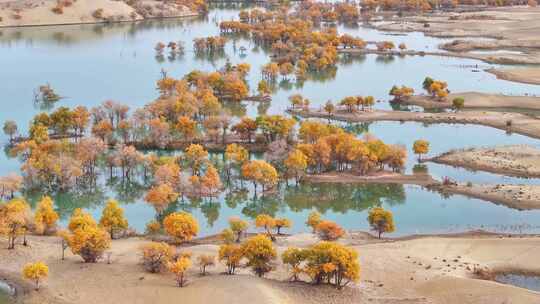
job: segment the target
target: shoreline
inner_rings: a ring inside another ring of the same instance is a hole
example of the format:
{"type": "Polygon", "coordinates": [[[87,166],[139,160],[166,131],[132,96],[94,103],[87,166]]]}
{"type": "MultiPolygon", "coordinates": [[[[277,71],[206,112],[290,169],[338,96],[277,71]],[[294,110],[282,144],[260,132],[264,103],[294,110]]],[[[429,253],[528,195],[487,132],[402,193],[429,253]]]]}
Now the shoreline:
{"type": "MultiPolygon", "coordinates": [[[[515,64],[521,65],[532,64],[540,64],[540,58],[517,58],[520,56],[514,57],[504,57],[505,53],[483,54],[476,54],[468,52],[440,51],[418,51],[414,50],[394,51],[382,51],[371,49],[339,49],[338,53],[342,54],[361,55],[374,54],[382,56],[422,56],[420,57],[428,56],[447,57],[477,60],[485,63],[494,64],[504,64],[508,65],[515,64]]],[[[499,49],[493,49],[493,51],[497,51],[499,49]]],[[[416,31],[411,31],[411,33],[418,32],[416,31]]],[[[513,55],[509,53],[508,55],[513,55]]]]}
{"type": "Polygon", "coordinates": [[[522,178],[526,179],[533,178],[540,178],[540,173],[529,173],[518,170],[508,169],[494,168],[488,165],[474,164],[465,161],[451,160],[445,160],[444,157],[438,156],[435,157],[423,159],[423,162],[431,162],[450,166],[454,167],[463,168],[470,171],[482,171],[500,175],[522,178]]]}
{"type": "Polygon", "coordinates": [[[35,24],[13,25],[0,25],[0,30],[5,29],[30,28],[41,28],[59,26],[91,25],[100,25],[130,23],[135,23],[147,21],[158,20],[176,19],[191,18],[201,16],[201,14],[194,12],[190,13],[174,16],[152,17],[140,18],[129,20],[122,20],[108,21],[104,20],[100,21],[76,22],[51,23],[43,24],[35,24]]]}
{"type": "Polygon", "coordinates": [[[484,148],[473,148],[456,150],[452,150],[433,157],[424,159],[423,161],[437,163],[455,167],[459,167],[474,171],[484,171],[497,174],[522,178],[540,178],[540,168],[537,164],[540,160],[540,150],[530,146],[524,145],[509,145],[507,146],[500,146],[484,148]]]}
{"type": "Polygon", "coordinates": [[[428,174],[419,174],[407,175],[396,173],[374,176],[360,176],[349,173],[337,172],[329,172],[315,175],[307,175],[304,179],[304,183],[319,184],[353,184],[357,183],[362,184],[389,184],[412,185],[421,186],[428,190],[436,191],[441,194],[460,195],[481,200],[498,205],[503,205],[510,208],[520,210],[533,210],[540,209],[540,186],[521,185],[509,184],[473,184],[467,185],[463,184],[445,185],[428,174]]]}
{"type": "Polygon", "coordinates": [[[399,173],[389,172],[376,173],[379,175],[356,175],[344,172],[327,172],[325,173],[312,175],[308,175],[304,178],[304,182],[317,184],[318,183],[325,183],[329,184],[334,183],[355,183],[378,184],[409,184],[422,186],[426,186],[440,183],[428,174],[419,174],[407,175],[399,173]]]}
{"type": "Polygon", "coordinates": [[[540,85],[540,67],[532,67],[528,68],[494,68],[486,69],[485,71],[494,75],[499,79],[514,82],[536,85],[540,85]]]}
{"type": "MultiPolygon", "coordinates": [[[[498,205],[502,205],[510,208],[522,211],[525,210],[536,210],[540,209],[540,199],[517,199],[514,194],[521,191],[520,189],[534,187],[536,186],[516,185],[498,185],[476,184],[469,186],[462,184],[458,184],[450,186],[437,185],[428,187],[443,193],[458,194],[473,198],[475,198],[490,202],[498,205]],[[515,191],[511,193],[507,191],[515,191]]],[[[540,185],[535,187],[540,190],[540,185]]]]}
{"type": "Polygon", "coordinates": [[[321,118],[349,122],[376,122],[378,121],[419,122],[430,124],[439,124],[443,123],[454,124],[468,124],[481,125],[519,134],[533,138],[540,139],[540,120],[520,113],[477,111],[455,112],[436,113],[378,110],[373,110],[369,112],[362,112],[350,113],[340,110],[330,115],[321,110],[317,110],[313,109],[302,110],[288,109],[287,112],[291,114],[306,118],[321,118]]]}

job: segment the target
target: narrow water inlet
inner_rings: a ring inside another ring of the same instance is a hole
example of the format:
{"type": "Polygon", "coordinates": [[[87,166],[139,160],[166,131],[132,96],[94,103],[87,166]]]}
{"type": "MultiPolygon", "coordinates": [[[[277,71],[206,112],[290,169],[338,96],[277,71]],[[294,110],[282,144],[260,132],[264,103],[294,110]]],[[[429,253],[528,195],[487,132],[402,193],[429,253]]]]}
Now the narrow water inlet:
{"type": "Polygon", "coordinates": [[[540,275],[521,274],[517,273],[505,273],[503,274],[497,274],[495,277],[495,281],[501,283],[511,285],[522,288],[528,289],[533,291],[540,292],[540,275]]]}

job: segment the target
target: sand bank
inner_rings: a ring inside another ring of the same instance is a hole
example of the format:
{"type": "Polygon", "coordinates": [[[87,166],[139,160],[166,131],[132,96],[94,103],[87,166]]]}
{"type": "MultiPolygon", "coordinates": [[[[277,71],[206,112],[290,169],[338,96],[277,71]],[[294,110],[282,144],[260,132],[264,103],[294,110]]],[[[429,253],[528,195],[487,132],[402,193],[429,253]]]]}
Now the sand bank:
{"type": "Polygon", "coordinates": [[[415,174],[411,175],[389,172],[379,172],[368,175],[355,175],[350,173],[340,172],[330,172],[314,175],[307,175],[303,180],[310,183],[371,183],[394,184],[411,184],[425,186],[438,183],[439,182],[435,180],[428,174],[415,174]]]}
{"type": "Polygon", "coordinates": [[[485,171],[512,176],[523,177],[540,177],[540,150],[530,146],[524,145],[512,145],[508,146],[501,146],[489,148],[472,148],[460,150],[453,150],[432,158],[426,159],[428,161],[467,168],[467,169],[485,171]]]}
{"type": "Polygon", "coordinates": [[[52,11],[59,3],[55,0],[0,0],[0,27],[38,26],[95,23],[135,21],[151,18],[180,17],[199,15],[185,6],[174,3],[164,3],[160,1],[152,0],[144,0],[133,6],[128,5],[126,1],[102,0],[83,0],[71,1],[71,5],[62,7],[62,13],[52,11]]]}
{"type": "Polygon", "coordinates": [[[493,94],[474,92],[460,92],[451,94],[443,101],[439,101],[427,95],[415,95],[403,101],[404,104],[408,104],[420,106],[426,109],[449,108],[453,108],[452,100],[457,97],[462,97],[465,101],[464,108],[478,108],[482,109],[497,108],[512,108],[517,109],[540,110],[540,97],[526,96],[507,96],[499,94],[493,94]]]}
{"type": "Polygon", "coordinates": [[[439,185],[432,188],[444,193],[457,194],[461,194],[470,197],[477,198],[519,210],[525,210],[540,209],[540,186],[536,185],[524,185],[502,184],[497,185],[481,184],[456,184],[458,185],[446,186],[439,185]]]}
{"type": "Polygon", "coordinates": [[[486,71],[495,75],[500,79],[517,82],[523,83],[540,85],[540,68],[536,67],[522,67],[520,68],[499,68],[487,69],[486,71]]]}
{"type": "Polygon", "coordinates": [[[469,124],[483,125],[503,130],[507,132],[512,132],[535,138],[540,138],[540,120],[535,117],[517,113],[492,112],[484,111],[470,111],[435,113],[379,110],[365,111],[360,111],[351,113],[344,110],[339,110],[330,115],[321,109],[316,109],[313,108],[305,110],[288,110],[289,113],[303,117],[309,117],[331,119],[349,122],[397,121],[404,122],[409,121],[420,122],[429,124],[444,123],[469,124]]]}
{"type": "MultiPolygon", "coordinates": [[[[533,271],[540,271],[540,262],[536,258],[540,253],[540,238],[533,237],[517,238],[508,238],[497,235],[486,235],[428,236],[379,241],[363,233],[351,233],[341,241],[358,250],[362,267],[361,281],[342,291],[325,286],[314,286],[303,283],[287,284],[287,269],[278,261],[275,270],[265,279],[256,278],[248,269],[241,268],[238,275],[231,276],[220,274],[224,269],[223,264],[211,269],[208,276],[200,277],[195,266],[188,273],[188,286],[177,289],[171,274],[149,274],[144,272],[139,264],[138,248],[147,241],[141,238],[114,240],[112,247],[112,263],[82,264],[79,257],[68,255],[65,261],[61,261],[58,240],[54,237],[30,237],[31,247],[19,247],[14,251],[5,250],[5,242],[0,241],[0,272],[18,276],[21,266],[30,261],[43,260],[50,266],[50,276],[39,293],[27,288],[21,299],[26,303],[118,303],[176,303],[180,298],[187,303],[282,303],[356,303],[363,301],[374,303],[442,303],[448,304],[487,303],[507,299],[514,303],[538,303],[540,295],[527,290],[493,282],[475,279],[473,273],[474,266],[483,267],[533,271]]],[[[276,245],[279,253],[289,246],[306,246],[317,241],[312,234],[307,233],[279,239],[276,245]]],[[[182,247],[196,255],[201,254],[216,254],[219,246],[210,244],[182,247]]]]}

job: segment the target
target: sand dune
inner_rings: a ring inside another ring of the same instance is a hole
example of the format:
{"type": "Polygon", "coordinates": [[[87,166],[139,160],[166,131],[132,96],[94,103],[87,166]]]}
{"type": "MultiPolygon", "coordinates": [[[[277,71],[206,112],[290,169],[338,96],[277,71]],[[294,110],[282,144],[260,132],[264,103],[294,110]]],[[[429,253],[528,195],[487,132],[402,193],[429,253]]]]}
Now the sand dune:
{"type": "Polygon", "coordinates": [[[61,15],[52,11],[57,5],[57,0],[0,0],[0,27],[25,26],[90,23],[131,21],[157,17],[172,17],[191,16],[198,15],[186,7],[181,5],[171,4],[164,5],[163,2],[152,0],[145,0],[141,2],[139,6],[133,7],[123,1],[107,0],[79,0],[75,1],[71,0],[71,5],[63,7],[61,15]],[[102,10],[101,14],[96,14],[97,10],[102,10]]]}

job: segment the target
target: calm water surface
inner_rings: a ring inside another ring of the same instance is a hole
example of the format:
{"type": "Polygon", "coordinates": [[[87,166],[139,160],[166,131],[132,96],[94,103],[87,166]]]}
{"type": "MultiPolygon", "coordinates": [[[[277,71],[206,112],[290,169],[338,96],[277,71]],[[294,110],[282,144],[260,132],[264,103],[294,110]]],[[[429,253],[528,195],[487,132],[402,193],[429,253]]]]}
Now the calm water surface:
{"type": "MultiPolygon", "coordinates": [[[[22,130],[26,130],[28,121],[42,109],[33,104],[33,92],[40,85],[48,83],[64,97],[56,106],[73,106],[81,104],[91,107],[109,99],[129,104],[132,109],[142,106],[157,97],[155,83],[164,69],[172,76],[179,77],[194,69],[210,71],[220,67],[228,60],[233,63],[248,62],[252,65],[249,81],[252,92],[260,78],[260,67],[269,61],[268,54],[247,40],[237,39],[228,42],[224,56],[204,59],[195,55],[192,46],[193,38],[219,34],[218,22],[237,18],[238,9],[220,8],[212,10],[207,18],[199,18],[106,25],[86,25],[9,29],[0,29],[0,89],[2,96],[0,103],[0,122],[14,118],[22,130]],[[157,58],[153,47],[160,42],[183,41],[187,52],[182,56],[157,58]],[[249,50],[243,54],[238,50],[243,46],[249,50]]],[[[298,188],[282,186],[276,194],[265,198],[255,197],[251,189],[246,192],[227,191],[214,201],[183,201],[170,208],[191,211],[201,222],[203,234],[216,232],[225,227],[230,216],[235,215],[251,218],[261,212],[290,217],[295,223],[293,231],[305,231],[304,221],[309,211],[318,210],[348,229],[367,229],[366,209],[380,203],[394,212],[399,235],[417,233],[450,232],[478,228],[502,231],[539,231],[540,211],[518,211],[486,202],[457,195],[447,198],[415,186],[377,185],[335,185],[307,186],[298,188]]],[[[527,94],[540,94],[540,87],[503,81],[488,73],[471,71],[478,68],[496,67],[473,60],[437,57],[384,57],[369,55],[344,57],[334,72],[312,76],[304,83],[281,81],[271,104],[265,106],[247,103],[237,106],[234,113],[238,115],[272,113],[282,114],[288,105],[287,96],[299,92],[312,100],[312,105],[321,105],[329,99],[337,100],[350,95],[372,95],[381,100],[388,100],[388,91],[393,84],[412,86],[420,93],[423,77],[428,76],[447,81],[452,91],[475,91],[518,95],[527,94]]],[[[417,123],[380,122],[371,124],[343,124],[346,128],[359,134],[371,133],[389,143],[399,143],[411,147],[413,141],[422,138],[430,140],[433,154],[456,148],[502,144],[527,144],[538,146],[537,140],[485,127],[442,124],[427,126],[417,123]]],[[[127,189],[117,184],[106,185],[91,193],[57,194],[56,201],[64,222],[75,207],[85,207],[98,217],[105,198],[114,197],[123,202],[130,225],[141,231],[147,221],[154,217],[154,210],[143,202],[144,185],[134,185],[127,189]]],[[[419,33],[397,36],[367,28],[339,26],[339,30],[361,37],[368,41],[391,40],[397,44],[403,42],[414,50],[436,50],[438,45],[449,40],[426,37],[419,33]]],[[[536,181],[468,171],[435,164],[426,164],[427,170],[435,177],[449,176],[462,181],[494,183],[532,183],[536,181]]],[[[0,175],[19,170],[20,163],[0,152],[0,175]]],[[[406,172],[411,173],[416,163],[414,155],[408,155],[406,172]]],[[[375,107],[389,109],[388,102],[380,102],[375,107]]],[[[34,194],[29,198],[34,204],[40,194],[34,194]]]]}
{"type": "Polygon", "coordinates": [[[540,276],[527,275],[517,274],[500,274],[502,275],[497,275],[495,280],[500,283],[512,285],[523,288],[535,291],[540,293],[540,276]]]}
{"type": "Polygon", "coordinates": [[[11,296],[13,292],[12,288],[8,285],[2,281],[0,281],[0,304],[7,304],[12,303],[12,300],[11,296]]]}

